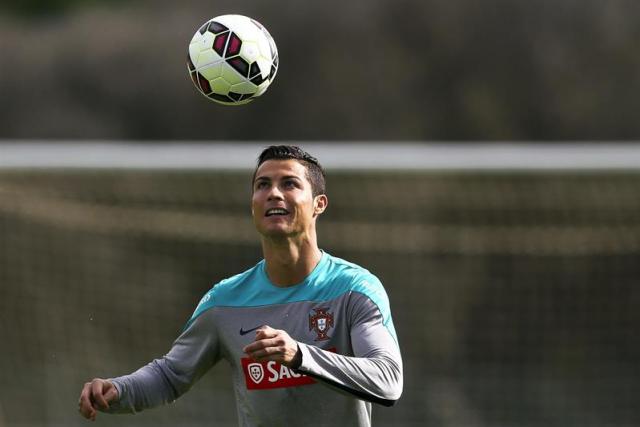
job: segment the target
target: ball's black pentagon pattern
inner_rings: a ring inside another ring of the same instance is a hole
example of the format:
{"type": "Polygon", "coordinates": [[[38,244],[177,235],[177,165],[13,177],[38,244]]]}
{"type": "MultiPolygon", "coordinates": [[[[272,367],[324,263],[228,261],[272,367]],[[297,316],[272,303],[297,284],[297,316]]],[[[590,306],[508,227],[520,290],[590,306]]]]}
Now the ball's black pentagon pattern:
{"type": "Polygon", "coordinates": [[[249,63],[245,60],[242,58],[238,56],[235,57],[227,60],[228,63],[239,73],[244,77],[248,77],[249,67],[249,63]]]}
{"type": "Polygon", "coordinates": [[[191,72],[195,70],[195,66],[192,61],[189,54],[187,56],[187,63],[189,71],[191,72]]]}
{"type": "Polygon", "coordinates": [[[200,88],[204,94],[208,94],[213,91],[212,90],[209,81],[201,74],[196,72],[197,76],[198,83],[200,88]]]}
{"type": "Polygon", "coordinates": [[[218,34],[215,38],[212,47],[215,52],[221,57],[224,57],[224,52],[227,41],[229,34],[229,32],[223,32],[225,33],[218,34]]]}
{"type": "Polygon", "coordinates": [[[250,94],[242,94],[230,91],[228,94],[228,96],[232,102],[237,102],[248,99],[252,97],[253,97],[254,93],[250,94]]]}
{"type": "Polygon", "coordinates": [[[225,55],[225,57],[229,57],[234,56],[239,54],[242,43],[240,39],[235,33],[231,32],[230,35],[230,39],[228,43],[227,48],[225,55]]]}
{"type": "Polygon", "coordinates": [[[241,100],[243,94],[232,92],[230,91],[228,94],[229,98],[230,98],[234,101],[236,101],[236,102],[241,100]]]}
{"type": "Polygon", "coordinates": [[[214,34],[218,34],[225,31],[228,31],[228,28],[220,23],[215,21],[211,21],[209,25],[208,30],[214,34]]]}
{"type": "Polygon", "coordinates": [[[218,101],[226,103],[230,103],[232,101],[227,96],[215,93],[211,93],[207,95],[207,96],[218,101]]]}
{"type": "Polygon", "coordinates": [[[260,70],[258,65],[257,62],[253,62],[251,65],[250,69],[249,78],[251,78],[255,77],[256,74],[260,73],[260,70]]]}
{"type": "Polygon", "coordinates": [[[214,99],[223,103],[228,104],[232,104],[251,98],[254,94],[241,94],[230,91],[228,95],[224,95],[213,93],[207,95],[209,98],[214,99]]]}
{"type": "Polygon", "coordinates": [[[239,54],[242,42],[238,36],[234,32],[225,31],[225,32],[217,34],[214,40],[212,47],[215,52],[219,55],[224,58],[228,58],[239,54]]]}
{"type": "Polygon", "coordinates": [[[264,82],[264,78],[262,76],[261,71],[257,63],[258,62],[255,62],[251,64],[249,75],[249,78],[251,82],[258,86],[259,85],[264,82]]]}
{"type": "Polygon", "coordinates": [[[207,30],[208,26],[209,25],[205,23],[202,27],[198,30],[200,34],[204,34],[207,30]]]}

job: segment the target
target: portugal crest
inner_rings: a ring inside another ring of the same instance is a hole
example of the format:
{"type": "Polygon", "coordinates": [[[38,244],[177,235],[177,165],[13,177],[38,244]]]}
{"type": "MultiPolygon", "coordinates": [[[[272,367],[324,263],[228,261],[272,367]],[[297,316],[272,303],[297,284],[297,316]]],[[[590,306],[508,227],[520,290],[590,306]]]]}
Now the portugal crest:
{"type": "Polygon", "coordinates": [[[319,308],[317,309],[313,309],[315,313],[309,314],[309,331],[314,330],[317,335],[316,341],[323,341],[329,339],[328,332],[330,328],[334,326],[334,319],[332,313],[326,311],[330,308],[319,308]]]}

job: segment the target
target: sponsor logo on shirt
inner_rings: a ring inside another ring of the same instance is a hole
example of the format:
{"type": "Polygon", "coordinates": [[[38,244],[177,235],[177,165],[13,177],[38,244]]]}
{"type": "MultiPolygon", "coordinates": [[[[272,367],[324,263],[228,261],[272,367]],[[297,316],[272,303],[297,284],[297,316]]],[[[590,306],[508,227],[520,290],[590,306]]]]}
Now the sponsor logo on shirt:
{"type": "MultiPolygon", "coordinates": [[[[300,386],[313,384],[317,381],[306,375],[294,371],[286,366],[274,361],[258,362],[248,358],[242,358],[241,362],[245,378],[246,386],[248,390],[259,390],[300,386]]],[[[327,350],[335,353],[337,349],[333,348],[327,350]]]]}
{"type": "Polygon", "coordinates": [[[316,383],[314,379],[303,374],[297,373],[293,370],[275,361],[260,362],[256,362],[248,358],[241,358],[247,389],[252,390],[268,389],[300,386],[316,383]]]}

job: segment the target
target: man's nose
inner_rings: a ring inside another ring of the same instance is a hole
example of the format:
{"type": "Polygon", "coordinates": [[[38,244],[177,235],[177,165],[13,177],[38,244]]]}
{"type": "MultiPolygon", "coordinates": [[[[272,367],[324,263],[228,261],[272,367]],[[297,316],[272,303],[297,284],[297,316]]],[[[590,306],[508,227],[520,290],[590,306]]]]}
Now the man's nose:
{"type": "Polygon", "coordinates": [[[277,185],[272,185],[268,194],[268,200],[282,200],[283,198],[282,192],[280,190],[277,185]]]}

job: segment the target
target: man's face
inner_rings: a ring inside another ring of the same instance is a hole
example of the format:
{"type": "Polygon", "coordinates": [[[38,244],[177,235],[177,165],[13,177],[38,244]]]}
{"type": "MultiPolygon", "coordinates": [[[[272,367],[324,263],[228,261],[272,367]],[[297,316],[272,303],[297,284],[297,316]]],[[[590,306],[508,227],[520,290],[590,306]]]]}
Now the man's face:
{"type": "Polygon", "coordinates": [[[307,178],[306,169],[298,160],[288,159],[286,160],[268,160],[261,164],[256,172],[253,184],[252,211],[255,226],[259,233],[265,236],[276,237],[285,237],[303,233],[314,227],[316,216],[323,211],[326,204],[326,199],[324,195],[313,198],[311,184],[307,178]]]}

